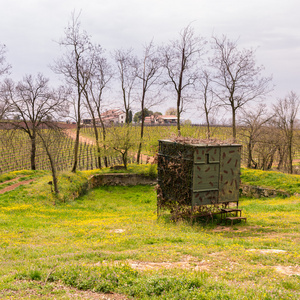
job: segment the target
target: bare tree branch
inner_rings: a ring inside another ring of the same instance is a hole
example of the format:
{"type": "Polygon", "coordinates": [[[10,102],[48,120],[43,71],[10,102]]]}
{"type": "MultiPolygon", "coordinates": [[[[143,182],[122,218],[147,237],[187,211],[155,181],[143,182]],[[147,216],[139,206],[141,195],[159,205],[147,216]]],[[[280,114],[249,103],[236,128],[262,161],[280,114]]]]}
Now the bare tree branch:
{"type": "Polygon", "coordinates": [[[271,91],[270,84],[272,77],[263,77],[261,74],[264,68],[261,66],[256,66],[255,55],[255,51],[246,49],[239,50],[236,42],[230,41],[224,34],[221,38],[213,37],[213,48],[215,53],[211,63],[216,72],[213,79],[219,88],[216,94],[222,104],[230,108],[232,113],[232,122],[233,138],[236,139],[236,112],[247,103],[253,100],[258,100],[264,97],[271,91]]]}
{"type": "Polygon", "coordinates": [[[299,110],[300,100],[298,96],[295,92],[291,91],[285,98],[279,99],[275,105],[273,105],[273,108],[275,116],[275,122],[277,126],[283,133],[288,150],[288,170],[291,175],[293,172],[293,157],[294,137],[294,133],[297,115],[299,110]]]}
{"type": "Polygon", "coordinates": [[[66,51],[61,58],[57,60],[52,68],[55,73],[63,75],[67,84],[71,86],[75,91],[75,97],[73,97],[74,112],[77,125],[76,136],[74,151],[74,162],[72,172],[76,172],[78,161],[79,133],[80,133],[83,104],[82,96],[91,76],[91,69],[94,65],[90,60],[94,58],[91,54],[93,51],[93,47],[90,41],[90,38],[86,32],[81,30],[80,26],[79,15],[75,16],[73,11],[71,18],[71,20],[65,30],[65,34],[59,43],[66,51]]]}
{"type": "Polygon", "coordinates": [[[184,110],[186,105],[191,99],[191,92],[193,91],[195,83],[198,77],[198,70],[197,65],[199,65],[200,58],[203,52],[204,46],[206,42],[203,38],[195,35],[194,33],[194,29],[189,25],[180,32],[180,36],[178,40],[172,41],[161,49],[164,59],[163,63],[166,70],[168,79],[165,83],[170,85],[174,88],[176,95],[177,119],[177,124],[178,134],[180,134],[180,120],[181,114],[184,110]]]}
{"type": "Polygon", "coordinates": [[[136,84],[137,75],[136,71],[138,62],[137,57],[132,54],[133,50],[132,49],[124,50],[120,49],[115,51],[114,56],[115,61],[117,65],[118,71],[118,76],[121,87],[123,102],[126,115],[125,123],[129,124],[130,122],[129,113],[131,109],[132,103],[133,101],[132,94],[134,87],[135,82],[136,84]]]}
{"type": "Polygon", "coordinates": [[[1,86],[1,90],[5,95],[10,107],[8,118],[17,120],[13,122],[9,122],[9,125],[16,129],[19,129],[25,132],[31,140],[31,169],[36,170],[35,160],[36,152],[36,144],[37,130],[41,125],[50,120],[56,120],[67,111],[66,101],[67,95],[63,93],[61,88],[57,90],[51,89],[48,85],[49,80],[41,74],[38,74],[35,79],[32,75],[26,75],[17,85],[10,79],[5,80],[1,86]]]}
{"type": "Polygon", "coordinates": [[[141,153],[142,143],[144,132],[145,109],[149,109],[150,107],[159,103],[162,101],[160,97],[160,90],[158,86],[159,80],[161,76],[162,70],[162,66],[161,61],[158,55],[158,49],[154,45],[152,40],[150,43],[144,46],[143,56],[138,62],[136,70],[136,76],[139,84],[142,84],[136,88],[139,90],[138,100],[140,104],[142,114],[141,121],[141,128],[140,141],[137,156],[137,162],[139,163],[141,153]]]}

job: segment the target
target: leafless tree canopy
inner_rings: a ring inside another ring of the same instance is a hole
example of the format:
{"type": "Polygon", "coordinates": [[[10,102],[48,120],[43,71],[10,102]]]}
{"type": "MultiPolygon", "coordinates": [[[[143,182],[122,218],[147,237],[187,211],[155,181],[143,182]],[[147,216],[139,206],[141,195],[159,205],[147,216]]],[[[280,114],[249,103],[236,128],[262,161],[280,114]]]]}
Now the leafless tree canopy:
{"type": "Polygon", "coordinates": [[[10,96],[6,89],[6,85],[5,84],[1,84],[0,93],[0,120],[2,120],[6,118],[8,114],[8,112],[10,108],[10,101],[9,101],[11,97],[10,96]]]}
{"type": "MultiPolygon", "coordinates": [[[[87,84],[83,89],[84,98],[85,105],[91,117],[95,135],[96,141],[98,161],[98,165],[101,169],[101,152],[100,141],[98,132],[97,127],[98,119],[102,126],[103,147],[105,148],[106,131],[101,115],[101,111],[103,104],[103,97],[104,91],[109,88],[109,83],[113,76],[113,71],[111,66],[107,60],[104,56],[104,52],[100,46],[96,44],[96,46],[91,47],[91,57],[94,58],[89,60],[90,68],[90,73],[89,78],[87,84]]],[[[105,164],[107,167],[107,160],[105,156],[105,164]]]]}
{"type": "Polygon", "coordinates": [[[199,76],[199,98],[200,102],[198,108],[201,111],[203,111],[205,118],[207,129],[207,135],[206,133],[208,140],[211,136],[211,132],[210,130],[213,117],[212,115],[216,115],[217,111],[218,111],[219,105],[218,101],[216,101],[216,97],[214,91],[213,82],[211,73],[207,70],[203,69],[199,76]]]}
{"type": "Polygon", "coordinates": [[[126,115],[126,123],[129,124],[129,112],[131,108],[133,101],[132,93],[134,88],[134,84],[136,83],[137,73],[136,71],[138,67],[138,61],[137,57],[132,54],[133,49],[124,50],[120,49],[115,51],[114,56],[115,61],[117,65],[118,73],[117,77],[121,86],[122,95],[123,103],[126,115]]]}
{"type": "Polygon", "coordinates": [[[159,55],[157,47],[153,44],[153,40],[149,44],[145,45],[142,58],[137,61],[138,62],[136,70],[137,86],[137,98],[140,105],[141,110],[142,114],[141,119],[141,128],[140,141],[137,156],[137,162],[139,163],[144,133],[144,129],[145,109],[149,109],[152,106],[157,104],[161,102],[160,94],[160,90],[158,87],[159,80],[161,76],[162,63],[159,55]]]}
{"type": "Polygon", "coordinates": [[[185,108],[186,103],[192,99],[192,92],[196,81],[199,76],[197,65],[199,65],[199,61],[206,42],[202,37],[195,35],[193,28],[189,25],[181,31],[179,39],[172,41],[167,45],[162,48],[163,62],[165,68],[167,72],[167,78],[166,84],[170,84],[175,91],[176,97],[177,119],[178,132],[180,132],[180,117],[185,108]]]}
{"type": "Polygon", "coordinates": [[[222,104],[230,109],[232,113],[232,122],[233,138],[236,138],[236,112],[243,106],[250,101],[260,99],[271,91],[270,86],[271,77],[265,77],[261,75],[263,68],[262,66],[256,66],[255,53],[253,50],[245,49],[240,50],[237,45],[237,43],[229,40],[226,36],[222,36],[221,38],[213,37],[213,48],[215,53],[211,62],[212,66],[215,70],[214,82],[217,84],[218,88],[216,95],[222,104]]]}
{"type": "MultiPolygon", "coordinates": [[[[254,150],[261,153],[262,156],[265,151],[262,151],[262,148],[269,147],[269,153],[274,155],[276,150],[276,143],[271,144],[266,138],[266,134],[270,131],[272,126],[271,122],[273,115],[267,111],[267,108],[265,104],[260,104],[256,107],[249,107],[242,109],[241,120],[240,125],[242,126],[242,130],[241,134],[244,138],[247,149],[247,167],[250,168],[252,167],[257,168],[259,167],[259,163],[257,158],[253,157],[254,150]]],[[[267,166],[263,165],[260,167],[264,168],[267,166]]],[[[264,162],[269,161],[265,159],[264,162]]]]}
{"type": "Polygon", "coordinates": [[[60,59],[56,60],[55,65],[51,68],[58,74],[62,74],[67,84],[73,88],[74,95],[72,98],[73,105],[77,126],[74,154],[74,162],[72,170],[74,173],[77,169],[78,159],[79,135],[81,126],[83,103],[83,95],[91,76],[94,65],[93,62],[95,56],[90,53],[94,53],[90,38],[86,32],[81,30],[80,26],[79,17],[73,13],[70,22],[65,30],[64,36],[59,43],[65,50],[64,54],[62,55],[60,59]]]}
{"type": "Polygon", "coordinates": [[[295,140],[295,133],[294,133],[296,122],[297,114],[299,110],[300,100],[298,96],[295,92],[291,91],[285,98],[279,99],[273,107],[275,115],[275,123],[282,133],[283,133],[284,141],[287,146],[288,152],[287,150],[288,158],[288,169],[289,173],[293,174],[293,152],[295,140]]]}
{"type": "MultiPolygon", "coordinates": [[[[0,44],[0,76],[1,76],[8,73],[11,67],[6,61],[5,55],[6,51],[6,46],[2,44],[0,44]]],[[[6,95],[5,91],[0,90],[0,119],[1,121],[4,117],[5,119],[6,114],[9,109],[9,105],[8,100],[6,97],[6,95]]]]}
{"type": "Polygon", "coordinates": [[[175,107],[170,107],[166,110],[165,115],[172,115],[176,116],[177,114],[177,108],[175,107]]]}
{"type": "Polygon", "coordinates": [[[6,62],[6,56],[5,58],[6,50],[6,46],[4,44],[0,44],[0,76],[8,73],[11,67],[11,65],[6,62]]]}
{"type": "Polygon", "coordinates": [[[1,90],[8,102],[10,107],[8,117],[11,120],[15,119],[15,122],[9,122],[9,125],[17,129],[23,130],[27,134],[31,141],[31,168],[35,170],[36,139],[37,135],[37,130],[44,124],[52,120],[56,120],[67,111],[66,100],[68,94],[67,94],[62,87],[56,90],[49,87],[48,82],[49,80],[39,73],[36,77],[29,75],[24,76],[23,80],[16,84],[10,79],[6,79],[1,86],[1,90]]]}

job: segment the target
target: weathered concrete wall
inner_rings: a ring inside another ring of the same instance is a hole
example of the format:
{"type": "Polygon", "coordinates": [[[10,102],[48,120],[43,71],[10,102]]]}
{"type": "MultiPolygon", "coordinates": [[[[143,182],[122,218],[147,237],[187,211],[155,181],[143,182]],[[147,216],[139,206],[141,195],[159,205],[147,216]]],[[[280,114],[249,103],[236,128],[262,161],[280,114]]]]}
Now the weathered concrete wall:
{"type": "Polygon", "coordinates": [[[152,185],[157,183],[157,179],[152,179],[148,177],[136,174],[118,173],[114,173],[112,174],[97,174],[92,176],[89,180],[89,189],[90,189],[101,186],[107,185],[112,186],[119,185],[123,186],[138,185],[152,185]]]}
{"type": "Polygon", "coordinates": [[[254,186],[242,184],[240,186],[240,196],[252,197],[256,198],[267,197],[274,197],[279,196],[290,197],[290,194],[284,191],[277,190],[273,189],[265,188],[257,186],[254,186]]]}
{"type": "MultiPolygon", "coordinates": [[[[92,176],[88,181],[88,189],[92,189],[101,186],[114,186],[119,185],[123,186],[138,185],[152,185],[157,184],[157,179],[152,179],[148,177],[141,175],[136,174],[120,173],[111,173],[109,174],[97,174],[92,176]]],[[[280,196],[288,197],[292,196],[287,192],[283,191],[255,186],[240,184],[240,196],[252,197],[256,198],[267,197],[273,197],[280,196]]]]}

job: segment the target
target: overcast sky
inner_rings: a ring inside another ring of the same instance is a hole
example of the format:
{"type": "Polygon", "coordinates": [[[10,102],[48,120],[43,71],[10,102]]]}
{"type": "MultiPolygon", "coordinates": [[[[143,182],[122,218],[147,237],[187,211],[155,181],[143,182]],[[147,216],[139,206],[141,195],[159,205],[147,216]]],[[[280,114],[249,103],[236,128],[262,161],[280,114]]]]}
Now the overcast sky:
{"type": "Polygon", "coordinates": [[[72,11],[81,12],[81,27],[91,35],[93,40],[109,51],[114,49],[132,47],[138,50],[153,38],[155,43],[159,44],[178,37],[180,30],[192,22],[196,33],[208,38],[213,34],[219,35],[224,34],[234,40],[240,38],[238,43],[241,47],[256,48],[257,63],[265,65],[265,75],[273,75],[273,81],[275,88],[268,101],[273,102],[282,97],[292,90],[300,94],[299,80],[300,76],[300,2],[295,0],[253,0],[249,1],[237,0],[126,0],[10,0],[0,0],[1,7],[0,14],[0,43],[7,45],[7,60],[13,67],[11,77],[16,80],[20,80],[24,74],[35,74],[41,72],[55,82],[57,76],[48,68],[53,61],[60,56],[60,49],[56,41],[63,37],[64,29],[70,19],[72,11]]]}

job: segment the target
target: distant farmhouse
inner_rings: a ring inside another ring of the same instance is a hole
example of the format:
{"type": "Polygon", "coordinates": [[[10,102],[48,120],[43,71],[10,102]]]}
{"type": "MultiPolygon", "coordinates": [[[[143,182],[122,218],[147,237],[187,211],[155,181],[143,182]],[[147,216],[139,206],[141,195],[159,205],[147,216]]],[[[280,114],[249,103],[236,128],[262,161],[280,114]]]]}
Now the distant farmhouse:
{"type": "Polygon", "coordinates": [[[125,123],[126,117],[126,113],[120,109],[111,109],[113,110],[109,110],[101,114],[101,117],[104,123],[107,124],[120,124],[125,123]]]}
{"type": "MultiPolygon", "coordinates": [[[[120,124],[125,123],[126,118],[126,114],[123,110],[119,109],[111,109],[101,114],[101,116],[102,120],[105,125],[120,124]]],[[[177,116],[173,115],[153,115],[145,117],[144,125],[153,125],[172,124],[177,124],[177,116]]],[[[92,119],[83,119],[81,124],[87,125],[91,125],[92,123],[92,119]]],[[[100,122],[99,118],[96,118],[96,124],[100,126],[100,122]]]]}
{"type": "Polygon", "coordinates": [[[152,116],[145,117],[145,125],[166,124],[177,124],[177,116],[173,115],[150,115],[152,116]]]}
{"type": "MultiPolygon", "coordinates": [[[[120,109],[111,109],[101,114],[101,118],[103,122],[105,125],[120,124],[125,123],[126,115],[126,113],[120,109]]],[[[92,123],[92,119],[83,119],[82,124],[89,125],[93,124],[92,123]]],[[[96,124],[100,126],[100,122],[99,118],[96,118],[96,124]]]]}

